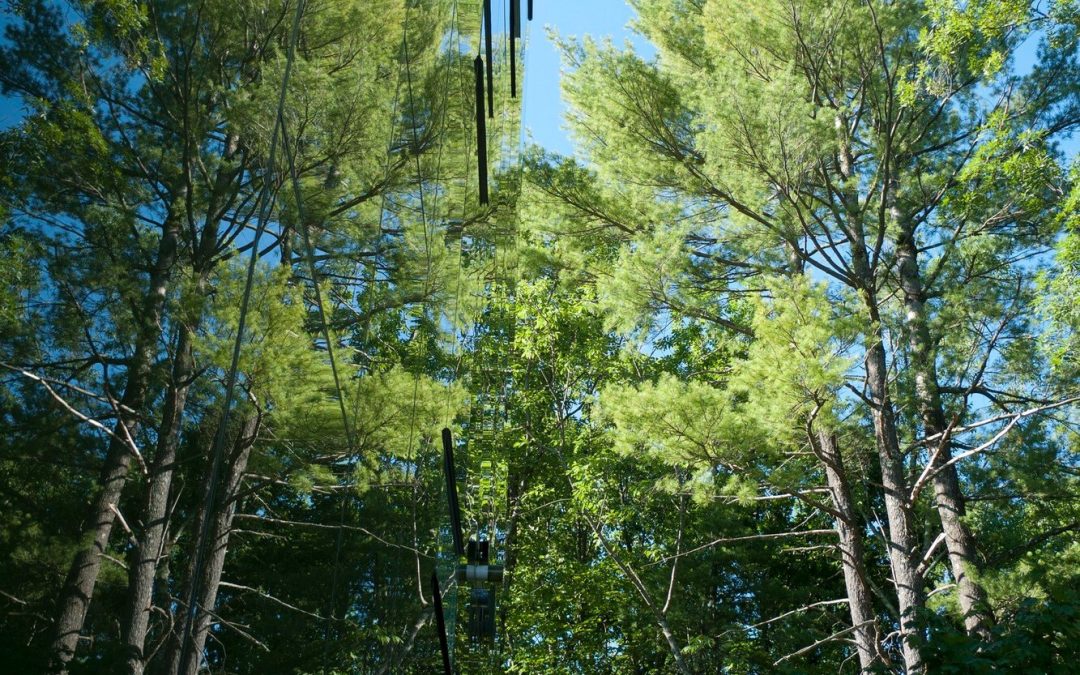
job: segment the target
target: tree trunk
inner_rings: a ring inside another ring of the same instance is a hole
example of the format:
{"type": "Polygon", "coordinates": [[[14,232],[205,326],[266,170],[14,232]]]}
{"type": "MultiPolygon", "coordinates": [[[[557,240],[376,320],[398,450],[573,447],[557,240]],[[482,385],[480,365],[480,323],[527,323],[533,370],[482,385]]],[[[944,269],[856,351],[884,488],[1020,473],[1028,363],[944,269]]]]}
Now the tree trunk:
{"type": "Polygon", "coordinates": [[[656,618],[675,661],[676,670],[685,675],[690,675],[691,671],[686,663],[677,640],[667,620],[666,616],[661,613],[656,618]]]}
{"type": "MultiPolygon", "coordinates": [[[[175,637],[170,641],[164,671],[171,675],[196,675],[202,660],[204,646],[210,626],[225,560],[236,504],[236,499],[261,420],[259,415],[253,413],[244,423],[229,454],[225,459],[227,472],[222,480],[220,496],[209,515],[201,508],[197,520],[196,533],[200,528],[204,519],[210,516],[208,546],[202,570],[194,570],[195,550],[190,551],[187,579],[188,586],[197,581],[199,592],[196,601],[197,610],[191,628],[187,625],[190,614],[186,608],[181,608],[184,618],[180,623],[175,637]],[[191,644],[184,662],[180,663],[183,650],[182,641],[190,629],[191,644]]],[[[203,488],[208,491],[211,487],[208,474],[203,488]]],[[[198,547],[197,536],[192,542],[192,547],[198,547]]]]}
{"type": "Polygon", "coordinates": [[[135,438],[139,420],[145,406],[150,373],[161,334],[161,321],[170,274],[176,259],[181,218],[170,213],[165,221],[155,264],[151,274],[149,291],[143,303],[140,315],[135,318],[138,323],[135,350],[126,373],[127,379],[118,412],[118,421],[109,443],[99,488],[82,532],[82,540],[88,544],[76,553],[58,601],[53,640],[49,649],[47,672],[63,675],[75,654],[101,566],[102,556],[107,549],[117,507],[129,473],[132,450],[121,438],[135,438]]]}
{"type": "MultiPolygon", "coordinates": [[[[166,398],[156,452],[152,463],[146,504],[138,546],[129,568],[129,598],[126,624],[123,630],[128,672],[137,675],[144,671],[146,663],[145,646],[159,564],[166,554],[169,519],[168,508],[183,418],[194,369],[192,341],[203,320],[203,309],[200,305],[188,318],[178,319],[179,332],[169,391],[166,398]]],[[[221,169],[217,172],[197,246],[193,252],[192,266],[198,276],[195,293],[198,298],[204,297],[214,263],[218,240],[223,205],[227,202],[239,169],[221,169]]],[[[236,137],[230,134],[226,140],[227,158],[233,158],[237,151],[236,137]]]]}
{"type": "Polygon", "coordinates": [[[861,669],[867,671],[879,665],[878,630],[871,593],[866,577],[863,535],[840,452],[834,435],[818,431],[816,446],[817,453],[825,469],[829,490],[836,515],[835,524],[839,537],[839,546],[848,602],[861,669]]]}
{"type": "MultiPolygon", "coordinates": [[[[897,596],[901,642],[906,674],[911,675],[922,671],[922,659],[916,624],[924,599],[922,577],[918,572],[919,546],[908,498],[909,494],[901,450],[889,393],[887,362],[877,296],[878,281],[867,251],[865,232],[860,214],[859,199],[853,182],[854,164],[846,117],[838,114],[834,121],[840,142],[837,168],[846,185],[841,194],[851,257],[852,285],[858,292],[866,308],[870,326],[866,336],[865,372],[881,474],[886,514],[889,527],[888,540],[890,567],[897,596]]],[[[877,227],[885,229],[885,222],[880,222],[877,227]]]]}
{"type": "Polygon", "coordinates": [[[865,305],[872,328],[868,332],[865,360],[866,386],[869,395],[884,494],[885,509],[889,527],[888,542],[890,565],[898,602],[900,632],[906,674],[922,672],[922,660],[916,624],[924,600],[922,578],[917,569],[919,545],[908,500],[909,491],[889,393],[887,364],[875,289],[876,284],[868,258],[862,228],[858,222],[851,222],[850,227],[852,267],[859,284],[859,291],[865,305]]]}
{"type": "Polygon", "coordinates": [[[921,672],[922,662],[917,633],[916,622],[923,603],[923,581],[917,571],[918,543],[907,498],[908,492],[901,451],[899,447],[893,412],[887,389],[887,375],[885,354],[880,335],[875,335],[867,355],[867,379],[872,400],[875,435],[881,469],[885,506],[889,528],[889,547],[890,565],[897,594],[900,626],[906,672],[910,674],[921,672]]]}
{"type": "Polygon", "coordinates": [[[937,381],[935,356],[926,319],[914,234],[909,223],[901,221],[901,232],[897,242],[898,264],[905,309],[904,317],[911,364],[915,378],[915,395],[926,436],[938,436],[939,441],[929,447],[936,509],[941,522],[952,573],[957,585],[959,605],[964,615],[964,625],[969,634],[987,638],[994,620],[985,591],[970,575],[977,570],[976,547],[974,536],[963,521],[965,505],[955,465],[945,466],[951,459],[950,441],[944,434],[947,427],[937,381]]]}
{"type": "Polygon", "coordinates": [[[182,421],[193,369],[192,344],[193,330],[181,323],[170,387],[166,400],[156,453],[152,464],[146,509],[143,518],[143,528],[129,567],[129,597],[127,619],[123,632],[126,652],[126,665],[128,672],[137,675],[143,673],[145,666],[144,648],[153,602],[153,592],[158,564],[164,554],[168,527],[168,508],[182,421]]]}

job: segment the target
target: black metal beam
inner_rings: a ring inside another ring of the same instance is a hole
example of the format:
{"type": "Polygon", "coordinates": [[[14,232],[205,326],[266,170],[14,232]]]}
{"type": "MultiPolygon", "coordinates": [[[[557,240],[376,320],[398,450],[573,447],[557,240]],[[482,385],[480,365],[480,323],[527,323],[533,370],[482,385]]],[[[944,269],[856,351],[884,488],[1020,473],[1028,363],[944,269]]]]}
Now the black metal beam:
{"type": "Polygon", "coordinates": [[[444,470],[447,486],[447,493],[455,554],[460,558],[465,555],[465,551],[461,527],[461,514],[458,500],[456,480],[456,473],[453,450],[453,441],[451,431],[446,427],[442,431],[442,437],[444,452],[444,470]]]}
{"type": "Polygon", "coordinates": [[[440,590],[438,580],[437,572],[433,571],[431,577],[431,582],[435,616],[443,664],[444,675],[453,675],[452,666],[449,650],[448,640],[440,590]]]}
{"type": "MultiPolygon", "coordinates": [[[[474,62],[476,105],[477,151],[478,168],[479,196],[480,204],[489,204],[487,166],[486,121],[484,111],[484,65],[482,57],[478,55],[474,62]]],[[[447,429],[443,433],[450,433],[447,429]]]]}
{"type": "Polygon", "coordinates": [[[515,41],[520,35],[519,0],[510,0],[510,35],[509,39],[510,51],[510,77],[511,97],[516,98],[517,89],[516,82],[516,48],[515,41]]]}
{"type": "Polygon", "coordinates": [[[484,0],[483,11],[484,30],[485,38],[485,48],[488,106],[488,116],[493,119],[494,113],[494,103],[493,98],[494,94],[493,73],[493,32],[492,21],[491,0],[484,0]]]}

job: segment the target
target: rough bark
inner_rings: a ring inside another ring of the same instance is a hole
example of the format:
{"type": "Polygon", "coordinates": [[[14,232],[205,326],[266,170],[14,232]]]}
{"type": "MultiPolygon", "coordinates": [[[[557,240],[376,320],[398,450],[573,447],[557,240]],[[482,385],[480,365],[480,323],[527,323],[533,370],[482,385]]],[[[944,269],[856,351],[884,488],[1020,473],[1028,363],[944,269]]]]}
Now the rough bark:
{"type": "Polygon", "coordinates": [[[872,399],[875,436],[881,470],[885,506],[889,528],[888,543],[891,570],[897,594],[901,636],[906,672],[912,674],[922,671],[922,659],[916,627],[918,616],[924,601],[922,576],[917,572],[918,540],[907,499],[908,489],[901,452],[899,447],[892,405],[888,394],[885,353],[880,336],[876,336],[868,352],[866,365],[868,388],[872,399]]]}
{"type": "Polygon", "coordinates": [[[946,433],[947,425],[938,387],[935,357],[926,316],[914,234],[909,223],[902,221],[897,244],[898,268],[905,306],[904,318],[911,366],[915,382],[915,396],[926,436],[938,436],[938,441],[930,447],[935,506],[942,525],[951,571],[957,584],[958,598],[966,630],[971,634],[987,638],[994,619],[983,588],[970,574],[978,569],[975,537],[963,521],[966,509],[955,464],[948,464],[952,457],[949,440],[946,433]]]}
{"type": "MultiPolygon", "coordinates": [[[[146,664],[145,646],[150,614],[153,604],[153,586],[165,547],[168,525],[167,510],[175,472],[176,453],[194,367],[191,350],[193,338],[202,322],[201,308],[188,321],[180,320],[170,388],[167,393],[158,436],[158,447],[152,461],[143,525],[138,538],[138,546],[129,571],[129,600],[123,633],[127,670],[136,675],[144,671],[146,664]]],[[[192,260],[192,267],[200,276],[194,293],[202,298],[213,268],[218,236],[221,205],[227,202],[228,193],[238,170],[218,171],[197,247],[192,260]]],[[[230,159],[235,153],[235,139],[231,135],[228,142],[230,159]]]]}
{"type": "MultiPolygon", "coordinates": [[[[128,672],[137,675],[144,671],[146,656],[144,652],[158,567],[164,554],[169,523],[167,511],[175,469],[176,455],[187,397],[194,373],[192,342],[202,320],[201,308],[188,320],[178,320],[179,331],[169,389],[164,406],[161,428],[158,432],[158,443],[152,463],[146,503],[138,545],[129,568],[129,596],[127,616],[123,631],[128,672]]],[[[238,169],[218,170],[199,241],[191,264],[198,276],[195,295],[203,297],[214,263],[220,228],[220,218],[238,169]]],[[[230,135],[227,144],[229,159],[236,154],[236,138],[230,135]]]]}
{"type": "MultiPolygon", "coordinates": [[[[916,626],[918,615],[924,603],[923,579],[918,572],[918,541],[908,497],[909,493],[889,389],[887,363],[877,292],[876,265],[871,264],[854,181],[854,162],[846,117],[837,114],[835,125],[840,140],[837,167],[845,185],[840,192],[845,219],[844,228],[850,247],[851,284],[858,292],[866,309],[870,327],[867,332],[865,362],[866,388],[873,421],[876,448],[879,461],[888,529],[888,549],[893,582],[896,589],[902,651],[906,674],[922,673],[922,658],[916,626]]],[[[883,235],[886,224],[883,220],[877,224],[883,235]]]]}
{"type": "MultiPolygon", "coordinates": [[[[846,591],[853,629],[853,637],[858,653],[861,669],[867,671],[881,664],[878,646],[878,630],[871,592],[866,578],[863,533],[840,452],[834,435],[820,431],[816,433],[816,452],[824,467],[832,503],[836,513],[835,524],[839,538],[839,547],[846,591]]],[[[811,442],[815,440],[812,431],[811,442]]]]}
{"type": "Polygon", "coordinates": [[[861,227],[855,225],[849,230],[852,237],[852,266],[860,285],[860,292],[872,326],[868,334],[865,359],[866,388],[870,401],[888,525],[888,545],[891,571],[897,595],[902,648],[906,673],[913,674],[922,671],[922,660],[916,624],[924,599],[922,578],[918,571],[918,537],[914,525],[908,498],[909,493],[889,390],[887,364],[873,275],[870,268],[861,227]]]}
{"type": "Polygon", "coordinates": [[[116,433],[111,437],[98,489],[82,531],[82,540],[88,544],[76,552],[58,601],[53,638],[48,654],[47,672],[57,674],[67,673],[68,665],[75,654],[115,519],[115,510],[127,481],[133,451],[122,439],[136,436],[137,427],[147,400],[150,373],[161,334],[161,319],[172,269],[176,259],[180,228],[180,218],[170,212],[164,223],[155,263],[151,273],[149,290],[135,319],[138,325],[134,353],[128,366],[124,391],[119,403],[116,433]]]}
{"type": "Polygon", "coordinates": [[[168,508],[182,421],[193,369],[192,344],[192,330],[183,324],[180,328],[170,387],[165,402],[157,449],[151,466],[147,502],[143,516],[143,526],[129,566],[129,594],[127,620],[123,630],[126,654],[126,666],[129,673],[140,675],[145,667],[144,647],[153,603],[153,593],[158,564],[164,554],[168,527],[168,508]]]}
{"type": "MultiPolygon", "coordinates": [[[[190,630],[187,624],[188,612],[181,608],[184,617],[168,647],[163,670],[170,675],[195,675],[202,660],[205,643],[212,620],[236,507],[236,500],[259,427],[261,418],[254,413],[244,423],[225,461],[226,473],[222,479],[216,504],[209,514],[200,508],[195,531],[199,529],[204,519],[210,517],[208,545],[201,571],[194,569],[195,550],[189,556],[187,584],[197,583],[199,591],[196,601],[197,610],[190,630]],[[181,663],[182,639],[190,631],[192,644],[184,663],[181,663]]],[[[211,488],[208,475],[203,487],[206,491],[211,488]]],[[[192,541],[192,546],[198,546],[197,538],[192,541]]]]}

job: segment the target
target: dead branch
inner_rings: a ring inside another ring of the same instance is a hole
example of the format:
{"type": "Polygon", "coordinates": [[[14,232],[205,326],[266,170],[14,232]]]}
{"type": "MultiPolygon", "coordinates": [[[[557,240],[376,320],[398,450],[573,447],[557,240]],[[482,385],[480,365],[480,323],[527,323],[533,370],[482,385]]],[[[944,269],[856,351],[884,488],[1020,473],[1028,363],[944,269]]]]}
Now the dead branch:
{"type": "Polygon", "coordinates": [[[772,618],[761,622],[746,626],[747,630],[760,627],[783,619],[791,615],[809,610],[817,607],[841,604],[846,604],[850,601],[847,597],[833,600],[816,602],[805,606],[794,609],[772,618]]]}
{"type": "Polygon", "coordinates": [[[136,443],[128,432],[126,426],[118,418],[118,425],[124,432],[124,438],[120,437],[111,429],[97,420],[92,418],[76,409],[71,405],[53,389],[45,378],[20,368],[1,362],[0,366],[18,373],[41,384],[54,400],[66,410],[82,421],[103,432],[127,446],[131,451],[144,476],[150,475],[144,458],[136,443]]]}
{"type": "Polygon", "coordinates": [[[919,576],[924,578],[931,568],[935,552],[945,541],[945,535],[942,531],[935,539],[928,548],[917,568],[916,573],[919,576]]]}
{"type": "Polygon", "coordinates": [[[835,529],[816,529],[791,532],[773,533],[727,538],[720,538],[681,553],[663,558],[649,565],[662,564],[677,557],[682,557],[722,544],[775,539],[790,537],[815,535],[836,534],[835,529]]]}
{"type": "MultiPolygon", "coordinates": [[[[1080,400],[1080,395],[1049,404],[1035,407],[1020,412],[997,416],[954,430],[953,435],[1008,418],[1009,422],[988,441],[977,447],[954,456],[949,461],[937,466],[933,460],[928,463],[912,488],[908,504],[913,504],[928,481],[942,471],[964,459],[992,448],[1015,426],[1023,419],[1049,410],[1061,407],[1080,400]]],[[[923,443],[942,436],[941,433],[924,439],[923,443]]],[[[941,453],[944,443],[938,447],[934,455],[934,459],[941,453]]]]}
{"type": "Polygon", "coordinates": [[[413,552],[422,557],[434,560],[434,556],[424,553],[413,547],[389,541],[363,527],[347,525],[332,525],[286,520],[251,514],[237,514],[233,517],[281,525],[304,527],[316,529],[323,529],[353,531],[360,532],[388,546],[413,552]]]}
{"type": "MultiPolygon", "coordinates": [[[[1080,396],[1075,396],[1055,402],[1045,404],[1016,413],[1006,413],[990,417],[968,425],[952,429],[951,435],[955,436],[987,425],[1017,417],[1027,417],[1050,409],[1054,409],[1080,401],[1080,396]]],[[[909,449],[921,446],[939,439],[947,432],[943,431],[926,437],[914,443],[909,449]]]]}
{"type": "Polygon", "coordinates": [[[854,631],[866,625],[873,623],[873,620],[869,620],[834,633],[833,634],[797,651],[787,655],[774,662],[774,667],[785,661],[811,651],[821,645],[837,639],[842,636],[854,631]]]}
{"type": "Polygon", "coordinates": [[[322,621],[332,620],[319,614],[308,611],[291,604],[256,588],[224,581],[220,581],[218,586],[235,589],[252,593],[288,609],[322,621]]]}
{"type": "MultiPolygon", "coordinates": [[[[229,628],[239,635],[263,650],[268,653],[272,651],[269,646],[257,638],[241,628],[239,624],[223,619],[220,615],[202,606],[203,611],[218,623],[229,628]]],[[[207,630],[207,636],[216,639],[213,631],[207,630]]]]}
{"type": "Polygon", "coordinates": [[[123,529],[129,536],[130,541],[134,546],[138,547],[138,542],[132,530],[124,517],[116,505],[110,503],[108,506],[109,510],[116,516],[123,529]]]}

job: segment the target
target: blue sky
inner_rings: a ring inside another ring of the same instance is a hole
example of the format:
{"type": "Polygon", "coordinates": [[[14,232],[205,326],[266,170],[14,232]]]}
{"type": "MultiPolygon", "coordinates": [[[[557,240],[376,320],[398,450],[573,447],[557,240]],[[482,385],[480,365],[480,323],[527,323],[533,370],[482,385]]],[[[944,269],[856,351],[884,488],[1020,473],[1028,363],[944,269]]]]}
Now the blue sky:
{"type": "MultiPolygon", "coordinates": [[[[633,37],[627,26],[636,14],[623,0],[534,0],[534,20],[527,28],[527,51],[525,63],[526,74],[523,124],[534,142],[550,150],[565,154],[572,154],[572,145],[562,126],[565,106],[559,93],[560,58],[555,46],[547,34],[549,27],[563,37],[589,35],[598,39],[609,37],[618,45],[633,37]]],[[[632,40],[638,49],[649,48],[640,38],[632,40]]]]}
{"type": "MultiPolygon", "coordinates": [[[[532,141],[550,150],[565,154],[573,153],[572,143],[563,128],[563,115],[565,108],[559,90],[560,57],[548,33],[549,28],[564,37],[589,35],[598,39],[609,37],[618,45],[629,39],[639,52],[648,55],[654,53],[652,47],[630,32],[628,25],[636,15],[624,0],[534,0],[534,19],[531,23],[523,22],[523,31],[528,42],[525,59],[524,126],[532,141]]],[[[11,100],[0,96],[0,129],[13,125],[21,118],[22,109],[11,100]]],[[[1021,71],[1027,70],[1034,58],[1034,40],[1018,53],[1018,66],[1021,71]]],[[[1075,153],[1080,145],[1075,138],[1063,146],[1067,156],[1075,153]]],[[[499,2],[495,2],[496,9],[495,26],[504,20],[499,2]]],[[[0,30],[7,22],[6,13],[0,11],[0,30]]]]}
{"type": "MultiPolygon", "coordinates": [[[[566,135],[561,129],[564,106],[559,95],[559,56],[554,45],[545,32],[550,27],[562,35],[582,37],[587,34],[597,38],[610,37],[619,44],[632,36],[627,27],[635,12],[622,0],[534,0],[534,20],[530,23],[523,22],[523,30],[527,38],[525,97],[525,126],[532,134],[533,140],[552,150],[568,154],[573,150],[566,135]]],[[[0,128],[11,126],[20,119],[22,111],[12,100],[0,99],[0,128]]],[[[6,17],[0,12],[0,30],[7,22],[6,17]]],[[[641,40],[636,40],[635,45],[642,46],[641,40]]],[[[497,16],[494,25],[501,18],[497,16]]]]}

